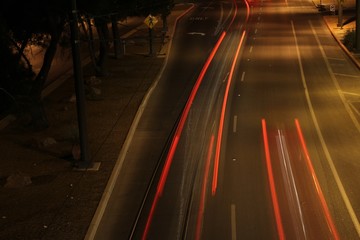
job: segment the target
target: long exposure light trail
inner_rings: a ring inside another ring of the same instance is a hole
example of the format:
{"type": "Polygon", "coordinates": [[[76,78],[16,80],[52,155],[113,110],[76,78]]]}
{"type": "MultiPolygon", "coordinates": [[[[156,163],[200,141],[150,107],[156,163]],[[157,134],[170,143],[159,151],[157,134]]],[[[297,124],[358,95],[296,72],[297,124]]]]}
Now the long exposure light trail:
{"type": "Polygon", "coordinates": [[[268,138],[266,123],[265,119],[262,119],[262,125],[263,137],[265,154],[268,177],[270,188],[271,195],[273,206],[276,221],[277,229],[279,237],[280,240],[286,240],[285,235],[281,217],[279,205],[277,196],[276,191],[273,172],[272,168],[268,138]]]}
{"type": "Polygon", "coordinates": [[[186,104],[175,133],[175,135],[171,144],[168,154],[166,158],[164,167],[161,174],[157,189],[151,208],[146,224],[143,234],[142,239],[146,239],[148,234],[155,210],[159,199],[162,194],[163,189],[172,163],[173,157],[175,152],[187,118],[193,101],[201,84],[203,79],[206,72],[225,36],[227,32],[223,32],[218,40],[216,44],[203,67],[197,80],[193,88],[189,98],[186,104]]]}

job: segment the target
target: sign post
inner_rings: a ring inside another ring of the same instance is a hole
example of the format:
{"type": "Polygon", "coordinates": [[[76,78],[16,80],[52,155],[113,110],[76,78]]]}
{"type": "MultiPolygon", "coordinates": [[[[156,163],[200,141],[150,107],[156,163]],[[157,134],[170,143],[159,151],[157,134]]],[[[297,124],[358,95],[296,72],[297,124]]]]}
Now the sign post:
{"type": "Polygon", "coordinates": [[[338,3],[338,22],[337,26],[341,28],[342,30],[343,26],[343,0],[339,0],[338,3]]]}
{"type": "Polygon", "coordinates": [[[151,15],[150,13],[145,19],[144,22],[148,27],[149,31],[149,55],[153,55],[152,45],[153,35],[152,37],[153,28],[158,21],[156,17],[151,15]]]}

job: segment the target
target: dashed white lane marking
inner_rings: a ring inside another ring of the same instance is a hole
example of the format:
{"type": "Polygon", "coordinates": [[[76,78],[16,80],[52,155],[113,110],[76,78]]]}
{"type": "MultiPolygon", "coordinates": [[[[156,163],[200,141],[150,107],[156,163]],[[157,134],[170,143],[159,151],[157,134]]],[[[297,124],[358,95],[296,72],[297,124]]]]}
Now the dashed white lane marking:
{"type": "Polygon", "coordinates": [[[233,132],[236,133],[237,127],[237,117],[235,114],[233,122],[233,132]]]}
{"type": "Polygon", "coordinates": [[[235,204],[231,204],[231,238],[232,240],[236,240],[237,239],[236,232],[236,208],[235,204]]]}
{"type": "Polygon", "coordinates": [[[243,82],[245,78],[245,72],[243,72],[241,78],[241,82],[243,82]]]}

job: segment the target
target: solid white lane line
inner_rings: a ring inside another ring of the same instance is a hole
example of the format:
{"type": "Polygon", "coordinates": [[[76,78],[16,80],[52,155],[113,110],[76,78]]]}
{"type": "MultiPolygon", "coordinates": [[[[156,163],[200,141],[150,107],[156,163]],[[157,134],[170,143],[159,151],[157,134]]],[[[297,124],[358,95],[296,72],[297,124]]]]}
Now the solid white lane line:
{"type": "MultiPolygon", "coordinates": [[[[353,122],[359,133],[360,133],[360,125],[350,108],[348,104],[347,105],[346,100],[343,94],[342,94],[340,86],[333,72],[329,62],[327,58],[324,50],[316,33],[311,21],[309,19],[309,23],[314,36],[317,42],[319,48],[321,52],[323,58],[326,64],[328,71],[335,86],[342,101],[344,106],[353,122]]],[[[360,234],[360,227],[359,229],[359,236],[360,234]]]]}
{"type": "Polygon", "coordinates": [[[236,240],[237,239],[236,232],[236,208],[235,204],[231,204],[231,238],[232,240],[236,240]]]}
{"type": "MultiPolygon", "coordinates": [[[[355,113],[359,114],[356,108],[352,104],[348,104],[342,92],[339,84],[332,70],[329,62],[326,56],[325,52],[315,31],[311,21],[309,19],[309,23],[311,28],[322,54],[333,82],[344,105],[349,115],[358,131],[360,132],[360,125],[356,117],[351,109],[355,110],[355,113]]],[[[335,166],[328,152],[328,149],[326,149],[329,156],[328,160],[331,170],[333,174],[342,197],[350,216],[359,237],[360,237],[360,224],[356,214],[352,206],[344,187],[339,176],[335,166]]]]}
{"type": "Polygon", "coordinates": [[[237,117],[235,114],[233,122],[233,132],[236,133],[237,129],[237,117]]]}
{"type": "MultiPolygon", "coordinates": [[[[316,131],[323,149],[328,163],[334,176],[334,178],[338,187],[342,197],[350,216],[359,236],[360,236],[360,225],[356,215],[348,197],[341,181],[334,164],[320,129],[311,101],[307,86],[303,67],[300,52],[293,21],[291,21],[292,28],[293,34],[295,41],[297,55],[300,71],[305,93],[306,98],[309,108],[310,113],[315,126],[316,131]]],[[[323,50],[322,48],[319,49],[323,50]]]]}

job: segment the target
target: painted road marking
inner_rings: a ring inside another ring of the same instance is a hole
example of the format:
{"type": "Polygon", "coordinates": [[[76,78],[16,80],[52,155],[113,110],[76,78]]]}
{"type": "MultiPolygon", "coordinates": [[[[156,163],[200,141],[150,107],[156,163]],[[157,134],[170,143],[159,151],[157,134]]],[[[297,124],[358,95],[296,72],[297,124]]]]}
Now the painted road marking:
{"type": "MultiPolygon", "coordinates": [[[[300,53],[300,51],[296,35],[296,33],[293,21],[291,21],[292,29],[295,42],[298,61],[300,71],[306,98],[309,108],[310,113],[318,136],[325,154],[327,161],[334,176],[337,185],[350,216],[359,236],[360,236],[360,225],[356,215],[348,197],[343,185],[338,174],[326,144],[318,123],[313,107],[308,90],[300,53]]],[[[319,42],[318,43],[324,57],[324,51],[319,42]]],[[[313,33],[317,41],[319,41],[314,31],[313,33]]],[[[311,21],[310,24],[312,27],[311,21]]],[[[328,61],[325,62],[328,64],[328,61]]],[[[328,65],[328,69],[330,68],[328,65]]]]}
{"type": "Polygon", "coordinates": [[[231,238],[232,240],[236,240],[237,238],[236,233],[237,235],[236,230],[236,208],[235,204],[231,204],[231,238]]]}
{"type": "Polygon", "coordinates": [[[285,235],[281,217],[279,204],[277,196],[274,178],[271,161],[269,145],[266,123],[265,119],[262,119],[261,124],[262,122],[262,129],[264,145],[265,156],[267,171],[272,202],[274,214],[275,217],[277,230],[279,239],[282,240],[286,240],[285,235]]]}
{"type": "Polygon", "coordinates": [[[245,72],[242,73],[241,82],[243,82],[245,78],[245,72]]]}
{"type": "Polygon", "coordinates": [[[342,73],[334,73],[334,75],[339,76],[348,77],[355,78],[359,78],[359,76],[357,75],[341,74],[342,73]]]}
{"type": "Polygon", "coordinates": [[[233,124],[233,132],[236,133],[237,129],[237,117],[235,114],[233,124]]]}

